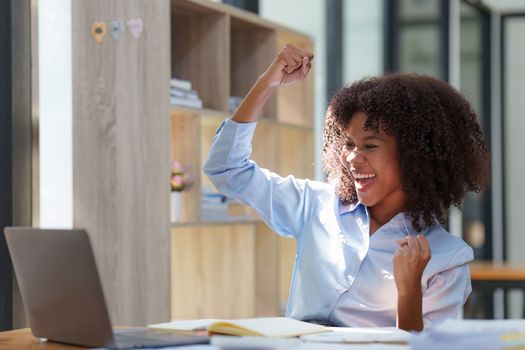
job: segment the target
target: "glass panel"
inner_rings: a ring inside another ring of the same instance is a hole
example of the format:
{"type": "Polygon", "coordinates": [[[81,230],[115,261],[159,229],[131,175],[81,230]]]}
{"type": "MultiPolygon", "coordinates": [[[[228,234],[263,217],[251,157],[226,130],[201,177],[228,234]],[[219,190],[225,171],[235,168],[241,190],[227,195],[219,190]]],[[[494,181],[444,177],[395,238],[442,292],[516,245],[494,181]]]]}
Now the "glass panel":
{"type": "MultiPolygon", "coordinates": [[[[483,89],[483,78],[482,65],[484,57],[482,55],[483,50],[482,45],[482,13],[477,9],[465,3],[461,3],[461,10],[460,35],[460,90],[470,102],[474,108],[482,125],[488,111],[484,111],[481,98],[483,89]]],[[[486,259],[491,257],[490,246],[486,245],[489,221],[490,212],[484,212],[484,202],[487,192],[475,193],[469,192],[465,198],[463,204],[463,237],[474,250],[475,258],[480,259],[486,259]]],[[[489,135],[485,135],[486,139],[489,135]]]]}
{"type": "Polygon", "coordinates": [[[380,0],[352,0],[343,2],[343,46],[344,50],[343,63],[343,83],[346,85],[367,76],[373,76],[383,74],[383,36],[382,32],[383,10],[384,2],[380,0]]]}
{"type": "Polygon", "coordinates": [[[399,69],[403,72],[416,72],[431,75],[440,78],[440,27],[439,23],[440,13],[439,2],[432,0],[400,0],[399,31],[399,69]]]}
{"type": "MultiPolygon", "coordinates": [[[[525,238],[523,225],[525,189],[523,181],[525,177],[525,158],[524,154],[525,144],[524,132],[525,128],[525,119],[523,113],[525,109],[525,103],[523,83],[525,79],[525,43],[524,39],[525,27],[525,16],[505,17],[503,30],[504,40],[504,59],[502,63],[504,71],[503,101],[504,105],[504,133],[503,137],[504,143],[504,185],[506,250],[508,260],[524,262],[525,256],[523,248],[525,244],[525,238]]],[[[509,306],[510,317],[524,317],[519,306],[523,305],[521,291],[511,295],[509,306]]]]}

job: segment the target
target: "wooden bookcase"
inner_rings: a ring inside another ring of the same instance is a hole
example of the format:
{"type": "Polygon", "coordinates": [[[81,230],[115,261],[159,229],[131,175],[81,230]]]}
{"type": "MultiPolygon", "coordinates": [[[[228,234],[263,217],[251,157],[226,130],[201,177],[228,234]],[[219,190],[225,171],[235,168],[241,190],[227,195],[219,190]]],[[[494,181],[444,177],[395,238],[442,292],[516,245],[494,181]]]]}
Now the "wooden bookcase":
{"type": "MultiPolygon", "coordinates": [[[[228,115],[228,96],[245,96],[257,78],[273,60],[277,52],[288,42],[313,52],[313,41],[307,36],[230,6],[205,0],[171,0],[171,62],[172,76],[190,81],[204,103],[204,109],[196,109],[171,106],[171,158],[191,167],[195,174],[195,184],[183,193],[183,213],[181,222],[171,224],[171,282],[172,318],[186,318],[275,316],[284,313],[295,256],[295,241],[276,236],[250,208],[241,208],[243,219],[208,220],[201,212],[201,198],[203,189],[213,186],[202,172],[216,129],[228,115]]],[[[289,174],[304,178],[313,178],[313,76],[312,71],[306,80],[281,89],[270,100],[264,110],[253,141],[252,159],[262,166],[285,176],[289,174]]]]}

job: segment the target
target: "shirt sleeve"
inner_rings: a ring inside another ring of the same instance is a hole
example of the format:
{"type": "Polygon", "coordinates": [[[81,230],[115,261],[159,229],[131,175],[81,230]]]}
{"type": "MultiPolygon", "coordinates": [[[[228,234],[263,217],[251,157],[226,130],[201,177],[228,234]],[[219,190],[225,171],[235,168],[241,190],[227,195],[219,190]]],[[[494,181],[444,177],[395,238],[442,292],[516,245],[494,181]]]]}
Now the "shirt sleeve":
{"type": "Polygon", "coordinates": [[[449,268],[432,276],[428,282],[428,286],[423,295],[423,319],[425,327],[438,321],[450,318],[457,318],[466,300],[472,291],[469,266],[468,261],[473,260],[468,258],[472,253],[471,247],[465,247],[456,254],[465,256],[464,258],[460,258],[462,263],[458,265],[454,264],[449,268]]]}
{"type": "Polygon", "coordinates": [[[238,123],[228,118],[219,127],[213,141],[210,153],[204,167],[204,171],[216,188],[222,193],[254,208],[266,223],[276,232],[284,236],[297,238],[302,231],[307,211],[309,210],[308,195],[309,180],[299,180],[291,176],[284,178],[265,169],[260,168],[257,164],[249,159],[251,151],[251,142],[257,123],[238,123]]]}

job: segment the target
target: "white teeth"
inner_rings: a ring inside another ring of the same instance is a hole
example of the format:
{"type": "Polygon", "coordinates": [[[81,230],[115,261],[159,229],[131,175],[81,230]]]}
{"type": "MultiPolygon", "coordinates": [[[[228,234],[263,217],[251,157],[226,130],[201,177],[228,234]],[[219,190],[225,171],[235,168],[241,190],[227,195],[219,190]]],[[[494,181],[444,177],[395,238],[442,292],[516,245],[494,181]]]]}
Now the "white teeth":
{"type": "Polygon", "coordinates": [[[359,179],[363,179],[372,178],[376,176],[375,174],[354,174],[354,178],[359,179]]]}

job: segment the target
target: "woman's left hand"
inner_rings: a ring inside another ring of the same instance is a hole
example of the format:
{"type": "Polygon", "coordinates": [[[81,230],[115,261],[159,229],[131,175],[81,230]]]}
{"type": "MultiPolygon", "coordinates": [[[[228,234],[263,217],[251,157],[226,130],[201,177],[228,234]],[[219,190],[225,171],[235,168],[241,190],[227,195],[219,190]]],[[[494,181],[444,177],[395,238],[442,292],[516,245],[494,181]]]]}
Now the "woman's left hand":
{"type": "Polygon", "coordinates": [[[431,257],[431,251],[427,239],[422,235],[418,235],[417,237],[411,236],[395,241],[400,245],[393,256],[393,269],[394,277],[398,293],[398,295],[418,295],[421,291],[421,280],[423,272],[431,257]]]}

